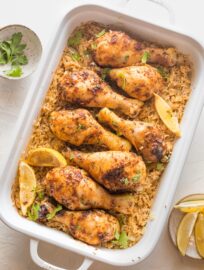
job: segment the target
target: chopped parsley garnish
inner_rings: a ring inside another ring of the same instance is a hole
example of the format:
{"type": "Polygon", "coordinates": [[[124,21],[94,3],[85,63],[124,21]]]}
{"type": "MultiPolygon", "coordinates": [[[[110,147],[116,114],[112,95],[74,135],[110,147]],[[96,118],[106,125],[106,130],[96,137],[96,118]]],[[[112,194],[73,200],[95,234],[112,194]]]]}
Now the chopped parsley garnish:
{"type": "Polygon", "coordinates": [[[77,53],[72,53],[71,56],[72,60],[76,61],[80,61],[81,58],[80,54],[76,52],[77,53]]]}
{"type": "Polygon", "coordinates": [[[146,64],[148,60],[150,57],[150,53],[148,52],[144,52],[143,57],[142,55],[141,62],[144,64],[146,64]]]}
{"type": "Polygon", "coordinates": [[[157,68],[157,70],[164,79],[167,80],[169,78],[169,74],[164,68],[160,66],[160,67],[157,68]]]}
{"type": "Polygon", "coordinates": [[[43,200],[45,196],[44,192],[43,191],[39,191],[38,193],[37,191],[37,195],[39,199],[39,200],[43,200]]]}
{"type": "Polygon", "coordinates": [[[162,171],[164,169],[164,165],[161,163],[157,163],[156,168],[158,171],[162,171]]]}
{"type": "Polygon", "coordinates": [[[139,171],[138,173],[137,173],[132,177],[132,181],[135,183],[136,183],[140,180],[141,174],[139,171]]]}
{"type": "Polygon", "coordinates": [[[69,46],[74,47],[78,45],[79,45],[80,42],[83,36],[82,32],[81,31],[77,31],[73,36],[69,38],[67,43],[68,45],[69,46]]]}
{"type": "Polygon", "coordinates": [[[96,43],[92,43],[91,46],[92,49],[96,49],[97,48],[97,44],[96,43]]]}
{"type": "Polygon", "coordinates": [[[57,205],[56,209],[55,207],[54,209],[51,213],[47,214],[46,217],[49,221],[50,220],[55,217],[55,216],[58,212],[62,210],[62,206],[61,205],[57,205]]]}
{"type": "Polygon", "coordinates": [[[127,248],[128,246],[128,237],[125,231],[122,231],[119,235],[119,233],[117,230],[115,233],[115,238],[116,240],[111,241],[115,244],[119,245],[121,249],[122,248],[127,248]]]}
{"type": "Polygon", "coordinates": [[[40,204],[38,203],[34,203],[31,207],[29,211],[28,212],[28,218],[33,221],[36,221],[37,220],[39,216],[40,204]]]}
{"type": "Polygon", "coordinates": [[[97,38],[98,38],[104,35],[106,31],[104,28],[102,31],[95,35],[97,38]]]}
{"type": "Polygon", "coordinates": [[[126,222],[126,216],[124,214],[120,214],[118,217],[119,222],[121,226],[125,224],[126,222]]]}
{"type": "Polygon", "coordinates": [[[12,69],[4,71],[4,73],[8,76],[15,77],[19,77],[23,74],[22,70],[21,65],[25,65],[29,62],[24,52],[25,47],[28,45],[21,43],[22,39],[23,36],[21,32],[19,32],[13,34],[10,39],[0,42],[0,65],[10,64],[12,69]]]}
{"type": "Polygon", "coordinates": [[[123,178],[119,180],[126,185],[130,184],[129,183],[129,182],[128,178],[123,178]]]}
{"type": "Polygon", "coordinates": [[[119,73],[118,76],[118,77],[122,79],[122,88],[125,89],[126,85],[126,79],[124,74],[123,73],[119,73]]]}
{"type": "Polygon", "coordinates": [[[108,74],[109,74],[110,68],[103,68],[101,76],[102,80],[105,80],[108,74]]]}
{"type": "Polygon", "coordinates": [[[82,124],[78,124],[77,129],[77,130],[81,130],[87,128],[82,124]]]}

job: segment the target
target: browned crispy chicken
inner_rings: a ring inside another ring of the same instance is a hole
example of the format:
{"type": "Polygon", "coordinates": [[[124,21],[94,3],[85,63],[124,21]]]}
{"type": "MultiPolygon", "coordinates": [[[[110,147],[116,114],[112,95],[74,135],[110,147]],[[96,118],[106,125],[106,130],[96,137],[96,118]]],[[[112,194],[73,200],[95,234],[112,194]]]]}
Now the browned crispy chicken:
{"type": "Polygon", "coordinates": [[[58,202],[63,205],[67,208],[71,210],[84,210],[97,208],[102,209],[113,210],[121,213],[128,214],[132,212],[134,205],[134,200],[133,196],[127,194],[123,195],[112,195],[110,194],[98,184],[89,177],[84,170],[71,166],[65,167],[59,167],[55,168],[48,172],[44,180],[44,184],[47,194],[52,197],[58,202]]]}
{"type": "Polygon", "coordinates": [[[146,167],[141,157],[132,152],[110,151],[103,152],[85,153],[78,151],[74,151],[68,150],[66,153],[66,157],[69,162],[75,164],[84,169],[100,184],[109,190],[113,192],[118,191],[130,191],[135,192],[142,189],[146,179],[146,167]]]}
{"type": "Polygon", "coordinates": [[[84,109],[77,109],[75,110],[69,110],[55,111],[51,113],[49,120],[50,127],[53,133],[60,139],[74,145],[79,146],[83,144],[100,145],[105,146],[109,149],[114,150],[129,151],[131,148],[131,144],[127,140],[123,139],[112,133],[103,128],[93,117],[90,112],[84,109]]]}
{"type": "Polygon", "coordinates": [[[66,226],[69,233],[75,238],[91,245],[100,245],[109,241],[113,240],[115,237],[115,233],[120,231],[120,226],[118,220],[113,216],[100,210],[88,210],[84,211],[66,211],[61,214],[56,216],[54,220],[66,226]]]}
{"type": "Polygon", "coordinates": [[[99,121],[107,124],[113,129],[121,133],[125,137],[134,145],[136,149],[143,157],[147,162],[157,162],[161,160],[164,156],[166,152],[166,145],[162,135],[157,128],[148,123],[143,122],[139,121],[135,121],[125,120],[119,117],[114,113],[107,108],[104,108],[99,112],[98,117],[99,121]]]}
{"type": "Polygon", "coordinates": [[[115,31],[111,31],[107,32],[102,36],[96,39],[96,48],[94,52],[94,56],[95,60],[98,64],[102,66],[117,67],[125,67],[141,63],[141,59],[144,53],[148,53],[149,56],[146,63],[154,63],[159,64],[165,66],[174,66],[176,63],[176,50],[173,48],[163,48],[147,47],[142,43],[133,39],[123,32],[115,31]]]}
{"type": "Polygon", "coordinates": [[[82,70],[80,71],[76,71],[70,74],[66,74],[59,83],[59,87],[62,94],[63,99],[69,102],[80,105],[84,107],[97,107],[99,108],[106,107],[119,110],[128,116],[133,117],[137,115],[140,111],[140,109],[143,104],[142,102],[133,99],[127,98],[114,92],[109,85],[100,78],[94,71],[88,70],[82,70]]]}
{"type": "MultiPolygon", "coordinates": [[[[72,211],[61,210],[53,217],[52,221],[56,226],[58,222],[61,227],[63,225],[64,230],[75,238],[84,242],[91,245],[100,245],[109,241],[113,240],[115,237],[115,232],[120,232],[120,226],[118,220],[113,216],[101,210],[72,211]]],[[[45,200],[41,202],[40,211],[39,215],[46,214],[46,215],[53,212],[55,207],[49,202],[45,200]]]]}
{"type": "Polygon", "coordinates": [[[145,101],[149,99],[153,96],[153,93],[157,93],[161,91],[164,85],[163,80],[157,69],[149,65],[141,65],[137,66],[133,66],[122,68],[116,69],[112,69],[109,73],[110,78],[115,81],[116,81],[117,85],[121,88],[130,96],[139,99],[137,100],[145,101]]]}

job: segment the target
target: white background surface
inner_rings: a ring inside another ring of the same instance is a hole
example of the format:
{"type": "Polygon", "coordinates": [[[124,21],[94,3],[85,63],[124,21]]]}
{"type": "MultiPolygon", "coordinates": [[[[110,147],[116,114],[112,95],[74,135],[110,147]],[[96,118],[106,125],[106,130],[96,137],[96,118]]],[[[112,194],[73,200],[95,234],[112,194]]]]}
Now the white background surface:
{"type": "MultiPolygon", "coordinates": [[[[39,36],[45,50],[51,34],[63,15],[77,1],[71,0],[37,0],[33,1],[23,0],[0,0],[0,7],[1,11],[0,20],[0,27],[5,25],[18,23],[26,25],[35,31],[39,36]]],[[[0,172],[2,171],[10,146],[15,129],[15,124],[27,94],[29,94],[27,90],[34,76],[18,82],[10,82],[0,78],[0,172]]],[[[203,111],[180,180],[175,197],[175,201],[186,194],[204,192],[204,111],[203,111]]],[[[185,257],[181,257],[170,241],[166,226],[156,247],[152,254],[144,261],[137,265],[130,267],[119,269],[136,270],[177,270],[204,269],[204,261],[196,261],[185,257]]],[[[29,238],[19,233],[13,231],[0,222],[0,270],[36,270],[40,268],[30,260],[29,249],[29,238]]],[[[204,24],[204,0],[169,0],[174,12],[176,26],[190,33],[204,44],[203,26],[204,24]]],[[[125,0],[101,0],[96,2],[101,3],[121,6],[138,17],[161,24],[168,24],[168,15],[166,11],[153,5],[144,0],[133,0],[125,7],[125,0]]],[[[80,265],[82,257],[43,243],[40,246],[40,253],[42,257],[55,264],[73,269],[80,265]]],[[[91,270],[112,270],[117,268],[96,262],[92,265],[91,270]]]]}

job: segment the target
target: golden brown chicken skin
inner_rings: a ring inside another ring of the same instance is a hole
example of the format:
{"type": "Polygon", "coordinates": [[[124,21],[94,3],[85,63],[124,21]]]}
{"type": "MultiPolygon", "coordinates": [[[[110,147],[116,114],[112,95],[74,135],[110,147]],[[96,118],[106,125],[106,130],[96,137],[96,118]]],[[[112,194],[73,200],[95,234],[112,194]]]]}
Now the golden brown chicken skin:
{"type": "Polygon", "coordinates": [[[140,42],[133,39],[129,36],[123,32],[117,31],[111,31],[107,32],[102,36],[96,39],[95,44],[96,42],[96,48],[94,51],[94,58],[97,64],[101,66],[118,67],[125,67],[141,63],[141,59],[145,52],[148,53],[149,56],[146,63],[153,63],[165,66],[174,66],[176,63],[176,59],[177,57],[175,48],[163,48],[145,47],[143,43],[140,42]]]}
{"type": "Polygon", "coordinates": [[[119,110],[125,114],[131,117],[135,117],[140,111],[141,107],[143,104],[142,102],[133,99],[127,98],[114,92],[110,86],[97,75],[94,71],[88,70],[83,70],[79,71],[76,71],[70,74],[65,74],[58,86],[62,94],[63,99],[69,102],[80,105],[84,107],[95,107],[99,108],[106,107],[119,110]]]}
{"type": "Polygon", "coordinates": [[[89,210],[85,211],[73,211],[71,212],[65,211],[61,214],[56,216],[54,220],[66,226],[67,226],[68,233],[72,235],[73,237],[86,243],[92,245],[102,245],[102,244],[112,240],[115,238],[115,233],[120,231],[120,226],[118,220],[113,216],[100,210],[89,210]]]}
{"type": "Polygon", "coordinates": [[[110,151],[99,152],[91,153],[85,153],[78,151],[73,151],[69,150],[65,154],[68,162],[75,164],[87,171],[96,181],[110,191],[114,192],[123,191],[128,191],[135,192],[142,189],[146,179],[146,167],[141,157],[132,152],[110,151]]]}
{"type": "Polygon", "coordinates": [[[116,81],[117,85],[121,88],[130,96],[139,99],[137,100],[145,101],[149,99],[153,96],[153,93],[156,93],[161,92],[164,86],[163,80],[157,69],[149,65],[139,65],[137,66],[132,66],[123,68],[113,69],[109,72],[109,75],[112,80],[116,81]]]}
{"type": "Polygon", "coordinates": [[[87,175],[85,171],[72,166],[68,166],[66,167],[59,167],[55,168],[48,172],[44,180],[44,186],[46,191],[48,195],[52,197],[58,202],[63,205],[67,208],[71,210],[83,210],[99,208],[100,209],[113,210],[124,214],[128,214],[132,212],[134,205],[134,200],[133,196],[129,195],[112,195],[110,194],[98,184],[89,177],[87,175]]]}
{"type": "Polygon", "coordinates": [[[163,136],[159,130],[155,127],[148,123],[143,122],[139,121],[135,121],[125,120],[119,117],[114,113],[107,108],[104,108],[99,112],[98,117],[99,121],[108,124],[110,127],[118,132],[121,132],[123,136],[127,138],[134,146],[138,152],[142,155],[145,161],[150,162],[156,162],[161,161],[166,153],[167,149],[163,136]]]}
{"type": "MultiPolygon", "coordinates": [[[[118,220],[113,216],[101,210],[72,211],[60,210],[52,219],[52,223],[53,221],[56,227],[57,222],[61,228],[63,224],[63,230],[75,238],[88,244],[93,245],[101,245],[114,239],[115,237],[115,232],[120,232],[120,226],[118,220]]],[[[41,202],[40,209],[38,215],[44,218],[44,222],[46,222],[46,216],[54,211],[55,206],[45,199],[41,202]]]]}
{"type": "Polygon", "coordinates": [[[98,145],[105,146],[109,149],[113,150],[130,151],[132,145],[128,141],[124,139],[119,137],[103,128],[93,117],[90,112],[84,109],[78,109],[74,110],[55,111],[51,113],[49,120],[50,127],[53,133],[60,139],[64,141],[68,142],[73,145],[79,146],[83,144],[98,145]]]}

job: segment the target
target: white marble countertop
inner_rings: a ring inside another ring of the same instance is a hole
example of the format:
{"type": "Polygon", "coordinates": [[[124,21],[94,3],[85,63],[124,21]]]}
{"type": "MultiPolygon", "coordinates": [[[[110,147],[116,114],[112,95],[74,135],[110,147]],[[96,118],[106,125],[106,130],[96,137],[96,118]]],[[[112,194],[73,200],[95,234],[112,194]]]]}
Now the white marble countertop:
{"type": "MultiPolygon", "coordinates": [[[[50,35],[59,22],[60,18],[75,1],[73,0],[37,0],[33,1],[23,0],[8,0],[10,1],[0,0],[1,13],[0,20],[0,26],[16,23],[25,24],[36,32],[39,36],[42,42],[44,49],[48,43],[50,35]]],[[[34,76],[18,82],[10,82],[0,78],[0,171],[2,171],[5,162],[10,148],[10,142],[15,129],[15,124],[27,94],[27,90],[34,76]]],[[[175,197],[176,200],[185,195],[191,193],[198,193],[204,191],[204,111],[203,111],[182,173],[175,197]]],[[[36,270],[40,268],[31,261],[29,251],[29,238],[21,234],[10,229],[0,222],[0,270],[36,270]]],[[[166,225],[160,239],[156,247],[150,256],[141,263],[131,267],[122,268],[129,270],[164,270],[181,269],[179,270],[196,269],[203,269],[204,262],[190,259],[185,257],[181,257],[170,241],[167,229],[166,225]]],[[[174,12],[176,24],[179,28],[183,29],[199,39],[204,44],[203,28],[204,22],[203,9],[204,11],[204,4],[203,0],[166,0],[171,4],[174,12]]],[[[39,250],[42,257],[57,265],[66,267],[70,269],[76,269],[82,260],[81,256],[54,247],[44,243],[42,243],[39,250]]],[[[150,7],[149,3],[144,0],[133,0],[129,5],[129,11],[139,17],[162,24],[168,23],[168,17],[166,11],[159,8],[152,11],[155,7],[150,7]]],[[[117,268],[96,262],[89,268],[92,270],[112,270],[117,268]]],[[[98,0],[97,2],[113,4],[120,4],[121,0],[98,0]]]]}

